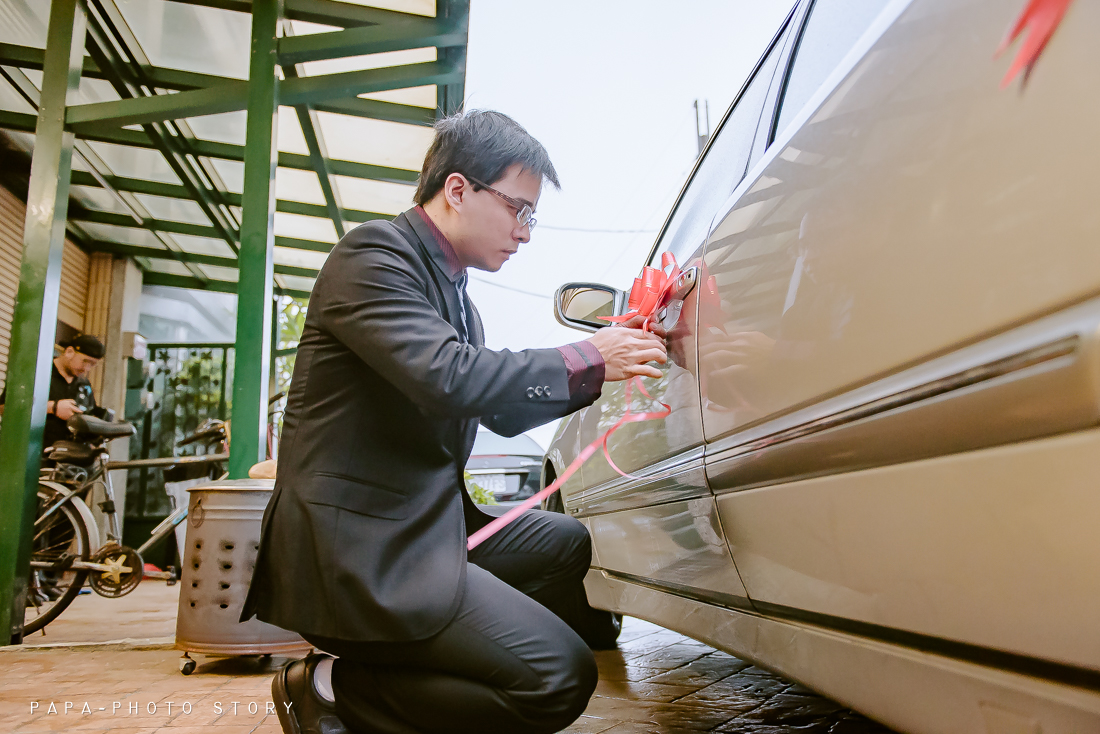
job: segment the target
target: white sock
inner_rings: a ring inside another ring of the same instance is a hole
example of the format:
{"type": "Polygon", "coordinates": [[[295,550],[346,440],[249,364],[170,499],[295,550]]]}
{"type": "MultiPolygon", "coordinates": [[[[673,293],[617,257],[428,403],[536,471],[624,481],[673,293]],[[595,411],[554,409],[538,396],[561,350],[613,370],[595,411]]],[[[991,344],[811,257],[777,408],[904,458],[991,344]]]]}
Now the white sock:
{"type": "Polygon", "coordinates": [[[334,693],[332,688],[331,675],[333,661],[334,659],[330,657],[326,657],[317,664],[313,678],[313,682],[316,693],[323,699],[329,702],[334,702],[334,693]]]}

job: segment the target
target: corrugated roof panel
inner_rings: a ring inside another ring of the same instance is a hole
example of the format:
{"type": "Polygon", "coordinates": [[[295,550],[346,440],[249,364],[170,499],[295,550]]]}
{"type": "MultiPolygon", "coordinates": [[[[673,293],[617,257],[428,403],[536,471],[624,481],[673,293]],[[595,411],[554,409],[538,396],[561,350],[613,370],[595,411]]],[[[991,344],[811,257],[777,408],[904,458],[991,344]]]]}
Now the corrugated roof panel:
{"type": "Polygon", "coordinates": [[[317,176],[315,172],[279,167],[276,171],[276,194],[278,199],[325,205],[325,199],[317,176]]]}
{"type": "Polygon", "coordinates": [[[164,244],[150,231],[138,228],[135,222],[135,227],[123,227],[112,225],[81,222],[80,227],[97,239],[119,243],[159,249],[165,249],[164,244]]]}
{"type": "Polygon", "coordinates": [[[70,196],[76,199],[88,209],[130,215],[130,210],[111,193],[107,189],[87,186],[70,186],[70,196]]]}
{"type": "Polygon", "coordinates": [[[155,219],[167,220],[206,225],[210,225],[210,220],[203,212],[200,206],[193,201],[142,194],[135,194],[136,197],[155,219]]]}
{"type": "Polygon", "coordinates": [[[237,282],[238,278],[238,272],[236,268],[228,268],[219,266],[205,265],[200,265],[200,269],[209,279],[232,282],[237,282]]]}
{"type": "Polygon", "coordinates": [[[435,0],[340,0],[348,4],[373,7],[401,12],[418,14],[431,17],[435,17],[435,0]]]}
{"type": "Polygon", "coordinates": [[[150,259],[148,269],[155,272],[188,277],[194,277],[194,273],[182,263],[174,260],[162,259],[150,259]]]}
{"type": "Polygon", "coordinates": [[[419,171],[422,165],[425,154],[434,136],[432,128],[319,112],[318,116],[321,129],[327,143],[330,156],[336,159],[360,162],[419,171]]]}
{"type": "Polygon", "coordinates": [[[333,176],[345,207],[381,213],[396,215],[412,207],[413,203],[412,198],[415,192],[415,186],[352,178],[340,176],[333,176]]]}
{"type": "Polygon", "coordinates": [[[437,107],[437,85],[426,85],[422,86],[358,95],[362,98],[379,100],[433,109],[437,107]]]}
{"type": "Polygon", "coordinates": [[[299,276],[281,275],[280,277],[283,281],[287,289],[298,290],[308,292],[312,291],[313,286],[315,282],[315,278],[308,278],[299,276]]]}
{"type": "Polygon", "coordinates": [[[180,234],[170,234],[171,238],[185,251],[190,253],[226,257],[235,257],[234,252],[224,240],[180,234]]]}
{"type": "Polygon", "coordinates": [[[336,230],[331,220],[276,211],[274,225],[275,235],[311,240],[320,242],[335,243],[337,239],[336,230]]]}
{"type": "Polygon", "coordinates": [[[88,144],[116,175],[165,183],[182,183],[161,154],[153,149],[129,147],[111,143],[95,142],[88,142],[88,144]]]}
{"type": "Polygon", "coordinates": [[[274,260],[275,264],[320,269],[329,257],[326,253],[275,246],[274,251],[274,260]]]}
{"type": "Polygon", "coordinates": [[[196,6],[164,0],[128,0],[117,4],[152,64],[158,66],[240,79],[246,79],[248,75],[251,19],[246,13],[196,6]]]}

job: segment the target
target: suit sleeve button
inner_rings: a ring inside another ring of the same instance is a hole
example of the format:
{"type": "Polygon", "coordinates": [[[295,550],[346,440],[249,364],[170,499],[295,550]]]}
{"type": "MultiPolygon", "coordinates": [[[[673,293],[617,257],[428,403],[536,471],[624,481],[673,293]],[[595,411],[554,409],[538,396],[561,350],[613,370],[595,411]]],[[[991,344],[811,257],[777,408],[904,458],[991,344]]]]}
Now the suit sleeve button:
{"type": "Polygon", "coordinates": [[[544,389],[544,394],[547,398],[551,397],[551,387],[549,386],[545,386],[544,389]]]}
{"type": "Polygon", "coordinates": [[[538,386],[534,388],[534,392],[536,396],[541,397],[543,396],[543,388],[542,386],[538,386]]]}
{"type": "Polygon", "coordinates": [[[526,391],[526,394],[528,398],[534,398],[535,394],[535,391],[533,387],[528,387],[526,391]]]}

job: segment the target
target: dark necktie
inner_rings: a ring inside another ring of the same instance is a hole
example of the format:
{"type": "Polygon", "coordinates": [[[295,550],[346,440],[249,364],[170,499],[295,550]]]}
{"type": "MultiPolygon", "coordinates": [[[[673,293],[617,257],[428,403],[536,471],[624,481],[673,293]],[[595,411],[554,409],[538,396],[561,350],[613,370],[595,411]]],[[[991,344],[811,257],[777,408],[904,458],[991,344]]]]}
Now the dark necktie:
{"type": "Polygon", "coordinates": [[[468,278],[468,273],[464,270],[459,280],[455,282],[459,305],[462,327],[460,335],[461,340],[466,343],[470,342],[465,305],[465,289],[468,278]]]}

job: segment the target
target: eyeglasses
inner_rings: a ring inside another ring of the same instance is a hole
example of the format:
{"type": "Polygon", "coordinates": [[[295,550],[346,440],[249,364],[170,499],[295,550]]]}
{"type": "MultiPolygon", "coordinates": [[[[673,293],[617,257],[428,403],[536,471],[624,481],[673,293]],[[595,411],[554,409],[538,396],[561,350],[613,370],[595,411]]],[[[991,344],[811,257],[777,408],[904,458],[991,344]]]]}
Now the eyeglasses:
{"type": "Polygon", "coordinates": [[[534,212],[531,205],[511,197],[472,177],[468,176],[466,178],[473,183],[495,194],[511,206],[516,209],[516,219],[520,227],[527,225],[530,229],[534,229],[537,220],[533,217],[534,212]]]}

